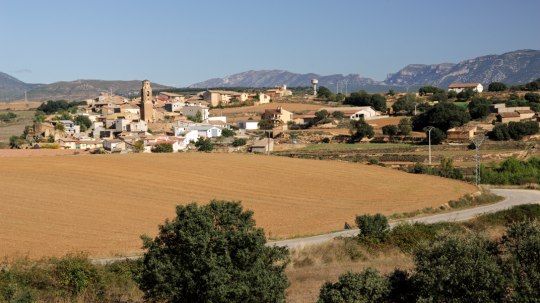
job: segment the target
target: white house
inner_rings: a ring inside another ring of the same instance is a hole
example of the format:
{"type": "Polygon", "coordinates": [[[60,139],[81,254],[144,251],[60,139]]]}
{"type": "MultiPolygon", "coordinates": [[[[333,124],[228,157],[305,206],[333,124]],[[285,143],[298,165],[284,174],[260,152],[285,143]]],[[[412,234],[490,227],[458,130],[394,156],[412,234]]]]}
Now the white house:
{"type": "Polygon", "coordinates": [[[209,138],[216,137],[220,137],[222,132],[222,129],[218,127],[211,125],[198,125],[194,126],[191,126],[187,129],[193,130],[197,130],[198,132],[199,137],[209,138]]]}
{"type": "Polygon", "coordinates": [[[185,103],[177,101],[169,103],[167,103],[165,105],[165,110],[169,112],[179,112],[185,105],[185,103]]]}
{"type": "Polygon", "coordinates": [[[248,130],[255,130],[259,129],[258,122],[259,124],[259,121],[249,120],[245,121],[239,121],[237,122],[238,126],[239,129],[248,130]]]}
{"type": "Polygon", "coordinates": [[[68,135],[74,135],[80,133],[80,126],[75,124],[73,121],[69,120],[59,120],[58,122],[62,124],[64,127],[64,132],[68,135]]]}
{"type": "Polygon", "coordinates": [[[376,118],[378,114],[372,107],[368,106],[363,106],[359,107],[339,107],[323,108],[319,110],[326,110],[330,114],[337,112],[342,112],[344,115],[344,117],[354,120],[358,120],[361,118],[368,120],[376,118]]]}
{"type": "Polygon", "coordinates": [[[198,131],[196,130],[188,130],[183,127],[174,126],[174,133],[175,137],[180,137],[184,138],[189,142],[195,142],[198,140],[199,136],[198,131]]]}
{"type": "Polygon", "coordinates": [[[265,104],[270,103],[271,99],[272,98],[268,95],[263,93],[261,93],[258,95],[259,99],[259,104],[265,104]]]}
{"type": "Polygon", "coordinates": [[[107,139],[103,141],[103,147],[105,150],[112,151],[121,151],[126,150],[126,146],[125,142],[119,139],[107,139]]]}
{"type": "Polygon", "coordinates": [[[480,93],[483,91],[483,87],[481,83],[463,83],[459,84],[455,83],[457,84],[450,84],[448,87],[448,91],[454,91],[458,93],[464,90],[469,88],[476,92],[480,93]]]}

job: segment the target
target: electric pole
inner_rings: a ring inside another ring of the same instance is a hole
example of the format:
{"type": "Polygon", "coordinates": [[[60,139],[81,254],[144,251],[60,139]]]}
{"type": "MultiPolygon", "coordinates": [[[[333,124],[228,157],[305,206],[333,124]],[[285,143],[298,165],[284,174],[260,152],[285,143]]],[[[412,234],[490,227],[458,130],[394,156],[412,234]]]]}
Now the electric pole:
{"type": "Polygon", "coordinates": [[[480,147],[486,138],[487,137],[483,135],[485,134],[481,134],[476,136],[471,140],[474,145],[475,145],[476,155],[476,165],[475,169],[476,181],[476,186],[478,187],[481,181],[480,170],[481,159],[480,154],[480,147]]]}
{"type": "Polygon", "coordinates": [[[428,132],[428,136],[429,154],[429,165],[433,164],[432,163],[431,143],[431,132],[434,128],[433,126],[429,126],[425,128],[425,132],[426,131],[428,132]]]}

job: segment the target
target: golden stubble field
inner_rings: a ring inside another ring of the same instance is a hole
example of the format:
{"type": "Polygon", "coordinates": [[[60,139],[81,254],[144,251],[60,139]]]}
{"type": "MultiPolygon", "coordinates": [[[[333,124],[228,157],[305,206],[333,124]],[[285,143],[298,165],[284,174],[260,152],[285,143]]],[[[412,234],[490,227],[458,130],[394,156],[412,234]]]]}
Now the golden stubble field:
{"type": "Polygon", "coordinates": [[[254,210],[257,222],[271,239],[323,233],[341,229],[345,221],[353,223],[355,214],[381,212],[386,214],[415,210],[430,206],[437,206],[475,190],[473,186],[453,180],[424,175],[414,175],[380,167],[333,161],[305,160],[261,155],[233,154],[179,153],[172,154],[93,155],[0,158],[0,256],[28,255],[32,257],[59,255],[75,251],[86,251],[92,256],[130,255],[140,252],[141,243],[139,236],[144,233],[155,235],[158,225],[166,218],[174,218],[175,205],[194,201],[205,203],[212,199],[241,200],[245,208],[254,210]]]}

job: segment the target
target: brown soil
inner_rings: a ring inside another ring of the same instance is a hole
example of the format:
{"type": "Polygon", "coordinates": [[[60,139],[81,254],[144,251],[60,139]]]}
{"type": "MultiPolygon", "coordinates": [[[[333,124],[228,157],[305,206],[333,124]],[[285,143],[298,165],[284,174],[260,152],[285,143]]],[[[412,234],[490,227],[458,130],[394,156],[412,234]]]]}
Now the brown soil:
{"type": "Polygon", "coordinates": [[[473,186],[457,181],[424,175],[415,175],[380,167],[332,161],[317,161],[258,155],[231,154],[180,153],[175,154],[89,155],[76,156],[0,158],[0,223],[0,255],[28,254],[32,257],[60,255],[73,251],[87,251],[93,256],[125,255],[140,252],[141,243],[139,236],[144,233],[152,235],[165,218],[174,216],[174,205],[195,201],[205,203],[212,199],[241,200],[245,208],[254,210],[257,222],[272,239],[322,233],[341,229],[345,221],[353,222],[355,214],[380,212],[386,214],[416,210],[426,207],[435,207],[475,190],[473,186]]]}

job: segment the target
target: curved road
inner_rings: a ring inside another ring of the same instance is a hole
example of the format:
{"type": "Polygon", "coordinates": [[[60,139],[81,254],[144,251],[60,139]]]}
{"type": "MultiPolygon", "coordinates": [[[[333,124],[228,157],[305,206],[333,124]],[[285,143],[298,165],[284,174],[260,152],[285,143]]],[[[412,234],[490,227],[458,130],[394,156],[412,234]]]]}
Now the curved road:
{"type": "MultiPolygon", "coordinates": [[[[454,222],[468,220],[482,214],[494,212],[507,209],[517,205],[526,204],[531,204],[535,203],[540,204],[540,191],[516,189],[491,189],[492,192],[505,198],[503,201],[492,204],[461,210],[445,213],[431,215],[419,218],[404,220],[397,222],[390,223],[391,227],[403,222],[407,222],[411,223],[418,222],[428,223],[447,222],[454,222]]],[[[339,237],[348,237],[358,235],[359,229],[351,229],[332,233],[315,236],[268,242],[269,245],[285,246],[289,248],[298,248],[309,245],[318,244],[339,237]]]]}
{"type": "MultiPolygon", "coordinates": [[[[428,223],[447,222],[454,222],[468,220],[482,214],[495,212],[507,209],[517,205],[528,204],[540,204],[540,191],[516,189],[491,189],[492,192],[505,198],[503,201],[492,204],[461,210],[445,213],[431,215],[419,218],[404,220],[397,222],[390,223],[391,227],[403,222],[407,222],[411,223],[418,222],[428,223]]],[[[339,237],[349,237],[357,235],[359,231],[358,229],[352,229],[315,236],[276,241],[271,241],[266,244],[268,245],[285,246],[289,248],[299,248],[310,245],[319,244],[333,239],[339,237]]],[[[132,256],[130,257],[121,257],[102,259],[95,259],[91,261],[96,264],[104,264],[111,263],[128,259],[137,259],[141,256],[132,256]]]]}

